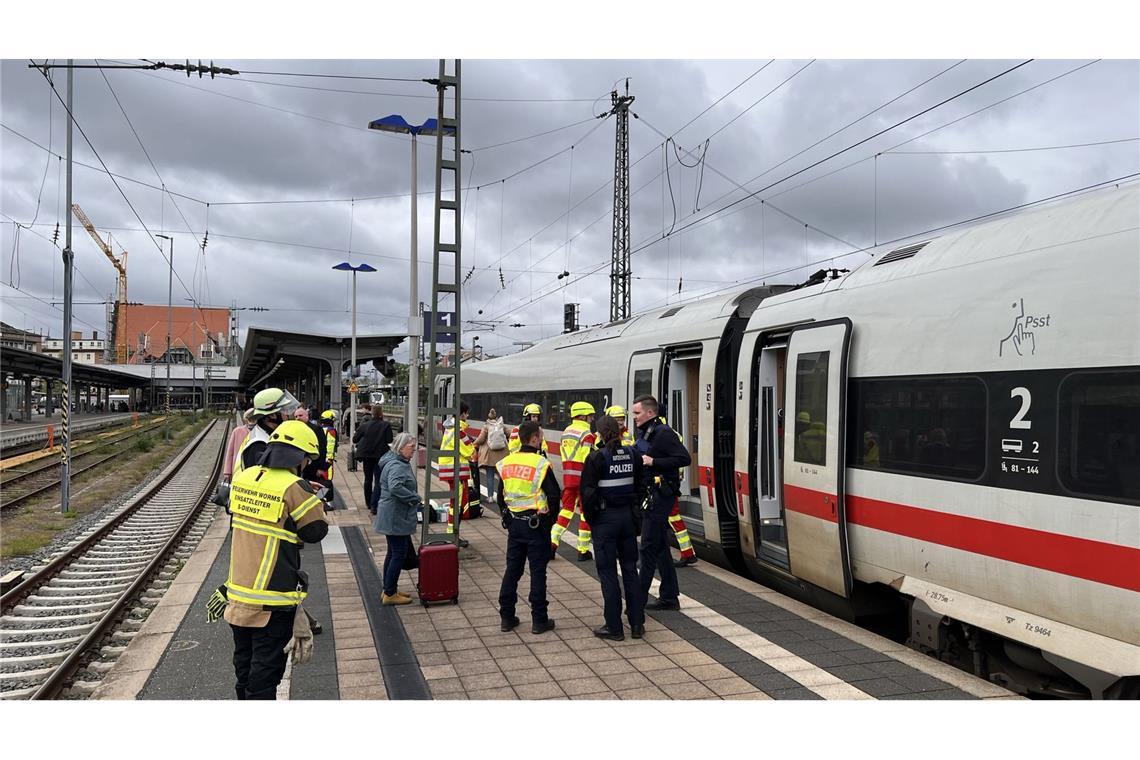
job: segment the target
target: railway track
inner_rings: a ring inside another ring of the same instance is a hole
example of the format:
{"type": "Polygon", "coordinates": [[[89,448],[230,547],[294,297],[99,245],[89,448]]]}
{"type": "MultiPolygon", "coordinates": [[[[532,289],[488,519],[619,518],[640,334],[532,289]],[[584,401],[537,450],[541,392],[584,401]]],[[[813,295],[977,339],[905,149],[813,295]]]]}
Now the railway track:
{"type": "Polygon", "coordinates": [[[0,598],[0,699],[51,699],[60,696],[73,676],[78,680],[68,696],[82,696],[94,686],[90,682],[109,667],[141,623],[146,607],[156,604],[176,572],[177,564],[186,559],[212,520],[212,511],[202,509],[220,472],[229,424],[215,420],[187,446],[183,453],[147,488],[111,519],[0,598]]]}
{"type": "MultiPolygon", "coordinates": [[[[18,467],[8,468],[0,478],[0,507],[4,512],[58,488],[60,480],[60,467],[58,457],[46,457],[44,460],[25,469],[18,467]]],[[[71,477],[74,477],[93,469],[121,455],[123,444],[161,427],[161,422],[152,422],[136,430],[132,430],[107,440],[84,444],[81,449],[72,453],[71,477]]]]}

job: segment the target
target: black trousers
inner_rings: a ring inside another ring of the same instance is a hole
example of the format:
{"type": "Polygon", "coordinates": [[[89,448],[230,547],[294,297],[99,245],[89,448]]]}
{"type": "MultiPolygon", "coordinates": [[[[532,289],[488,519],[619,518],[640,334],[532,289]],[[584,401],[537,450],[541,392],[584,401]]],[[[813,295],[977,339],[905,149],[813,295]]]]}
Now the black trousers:
{"type": "Polygon", "coordinates": [[[251,628],[231,625],[235,644],[233,660],[236,678],[236,692],[238,700],[275,700],[277,688],[284,674],[288,655],[282,650],[291,639],[296,607],[273,611],[266,626],[261,628],[251,628]]]}
{"type": "Polygon", "coordinates": [[[508,531],[506,565],[499,596],[500,614],[503,619],[509,620],[515,616],[517,600],[517,588],[525,567],[529,563],[531,581],[528,599],[531,609],[532,622],[541,624],[548,620],[548,602],[546,594],[547,566],[550,559],[550,521],[542,519],[537,528],[531,528],[526,520],[511,519],[508,531]]]}
{"type": "Polygon", "coordinates": [[[370,506],[373,488],[374,472],[379,461],[379,457],[367,457],[359,459],[363,466],[363,493],[365,504],[370,506]]]}
{"type": "Polygon", "coordinates": [[[655,572],[659,572],[661,577],[659,599],[664,602],[677,602],[679,594],[678,578],[673,564],[668,541],[668,534],[672,532],[668,523],[668,513],[673,501],[671,497],[667,500],[660,498],[656,500],[654,508],[646,511],[643,520],[640,555],[640,580],[642,599],[646,601],[655,572]],[[663,506],[667,501],[670,507],[663,506]]]}
{"type": "Polygon", "coordinates": [[[632,509],[627,506],[600,511],[591,522],[595,561],[602,590],[606,627],[613,632],[621,631],[622,595],[621,586],[624,586],[627,618],[631,626],[644,625],[644,608],[645,598],[641,591],[637,567],[638,557],[638,546],[632,509]],[[619,586],[617,565],[621,566],[622,582],[619,586]]]}

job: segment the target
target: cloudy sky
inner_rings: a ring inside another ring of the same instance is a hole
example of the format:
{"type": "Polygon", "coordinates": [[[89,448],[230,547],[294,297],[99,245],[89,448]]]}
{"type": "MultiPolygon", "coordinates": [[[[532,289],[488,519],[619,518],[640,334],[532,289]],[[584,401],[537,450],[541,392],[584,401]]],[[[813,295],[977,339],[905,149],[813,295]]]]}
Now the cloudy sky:
{"type": "MultiPolygon", "coordinates": [[[[928,230],[1140,172],[1140,65],[1134,60],[1038,59],[863,60],[807,57],[745,60],[523,60],[480,57],[463,61],[463,218],[464,316],[488,353],[500,354],[561,331],[563,303],[579,303],[584,326],[608,319],[615,120],[601,119],[615,87],[636,96],[630,128],[633,307],[637,312],[753,281],[798,282],[823,265],[851,266],[867,258],[864,250],[928,230]]],[[[214,58],[242,74],[209,80],[169,71],[76,70],[74,198],[118,251],[129,250],[130,301],[166,303],[168,267],[154,234],[174,236],[174,302],[269,308],[263,313],[241,311],[240,324],[333,334],[350,331],[347,276],[330,268],[345,259],[380,269],[359,279],[359,331],[402,334],[408,307],[410,138],[369,131],[368,120],[397,113],[416,123],[435,115],[434,88],[418,80],[437,74],[438,60],[214,58]]],[[[4,322],[59,335],[63,276],[53,231],[65,222],[61,164],[67,115],[44,76],[21,58],[0,63],[0,246],[4,322]]],[[[75,224],[75,329],[106,331],[104,302],[115,289],[115,271],[79,224],[75,224]]],[[[424,138],[419,146],[419,300],[430,299],[434,140],[424,138]]],[[[66,73],[58,69],[51,75],[62,96],[66,73]]],[[[139,59],[98,58],[109,66],[139,59]]]]}

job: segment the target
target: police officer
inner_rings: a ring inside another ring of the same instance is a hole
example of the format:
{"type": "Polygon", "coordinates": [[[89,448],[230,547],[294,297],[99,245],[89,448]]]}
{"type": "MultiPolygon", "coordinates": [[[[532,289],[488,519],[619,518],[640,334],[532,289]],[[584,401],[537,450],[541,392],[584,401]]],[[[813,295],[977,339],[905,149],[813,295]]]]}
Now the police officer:
{"type": "Polygon", "coordinates": [[[525,564],[529,563],[531,582],[528,599],[531,609],[532,633],[539,634],[555,629],[555,622],[549,618],[546,591],[546,573],[550,555],[548,546],[553,510],[560,502],[561,492],[548,460],[537,451],[542,438],[542,431],[537,422],[526,421],[519,428],[520,450],[507,456],[495,466],[499,475],[497,499],[504,528],[508,531],[505,569],[500,589],[499,604],[502,632],[512,631],[520,622],[516,615],[517,589],[525,564]]]}
{"type": "Polygon", "coordinates": [[[300,474],[320,453],[315,434],[304,422],[293,420],[283,422],[272,432],[260,464],[241,471],[231,484],[232,540],[229,573],[224,587],[227,600],[223,616],[233,630],[237,699],[276,699],[276,690],[286,669],[287,642],[298,648],[293,661],[302,663],[305,640],[311,654],[311,633],[307,615],[296,613],[307,592],[308,578],[300,568],[300,545],[322,541],[328,530],[322,503],[300,474]]]}
{"type": "Polygon", "coordinates": [[[644,601],[637,572],[638,547],[635,509],[645,498],[646,484],[641,459],[634,447],[623,443],[623,426],[610,414],[598,420],[597,432],[602,441],[602,448],[590,454],[584,465],[580,488],[583,512],[593,529],[595,561],[603,594],[605,624],[594,630],[594,636],[621,642],[625,638],[621,620],[622,598],[615,566],[620,562],[625,590],[626,610],[633,638],[641,638],[644,633],[644,601]]]}
{"type": "Polygon", "coordinates": [[[638,438],[635,447],[654,482],[650,485],[648,502],[643,521],[641,541],[640,581],[643,598],[647,598],[655,572],[660,572],[661,580],[658,601],[646,604],[646,610],[679,610],[679,591],[677,577],[667,540],[668,516],[680,490],[679,468],[690,466],[691,457],[671,428],[658,418],[658,404],[654,396],[644,395],[635,399],[633,407],[634,419],[638,429],[638,438]]]}

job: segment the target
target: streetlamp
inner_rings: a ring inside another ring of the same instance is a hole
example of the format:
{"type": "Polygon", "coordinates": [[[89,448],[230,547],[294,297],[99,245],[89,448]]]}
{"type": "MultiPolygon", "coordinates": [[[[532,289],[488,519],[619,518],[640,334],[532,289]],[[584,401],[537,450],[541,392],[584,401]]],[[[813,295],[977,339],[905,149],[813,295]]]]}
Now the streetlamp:
{"type": "MultiPolygon", "coordinates": [[[[410,283],[408,330],[409,340],[409,373],[408,380],[409,390],[404,431],[416,431],[418,423],[419,368],[418,363],[419,348],[422,326],[417,309],[418,286],[417,282],[418,266],[417,213],[417,135],[439,135],[437,119],[429,119],[417,126],[409,124],[401,115],[390,115],[370,122],[368,127],[380,131],[411,135],[411,228],[410,283]]],[[[447,128],[448,132],[454,133],[454,128],[447,128]]]]}
{"type": "Polygon", "coordinates": [[[351,349],[350,393],[349,442],[354,438],[355,428],[356,394],[351,389],[355,385],[356,367],[356,334],[357,300],[356,277],[357,272],[375,272],[377,269],[365,263],[355,267],[346,261],[332,267],[335,271],[352,271],[352,328],[351,349]]]}
{"type": "Polygon", "coordinates": [[[168,326],[166,338],[166,394],[164,428],[164,440],[169,441],[170,435],[169,428],[171,383],[170,372],[172,330],[172,287],[173,265],[173,237],[161,234],[155,236],[168,240],[170,244],[168,287],[168,326]]]}

